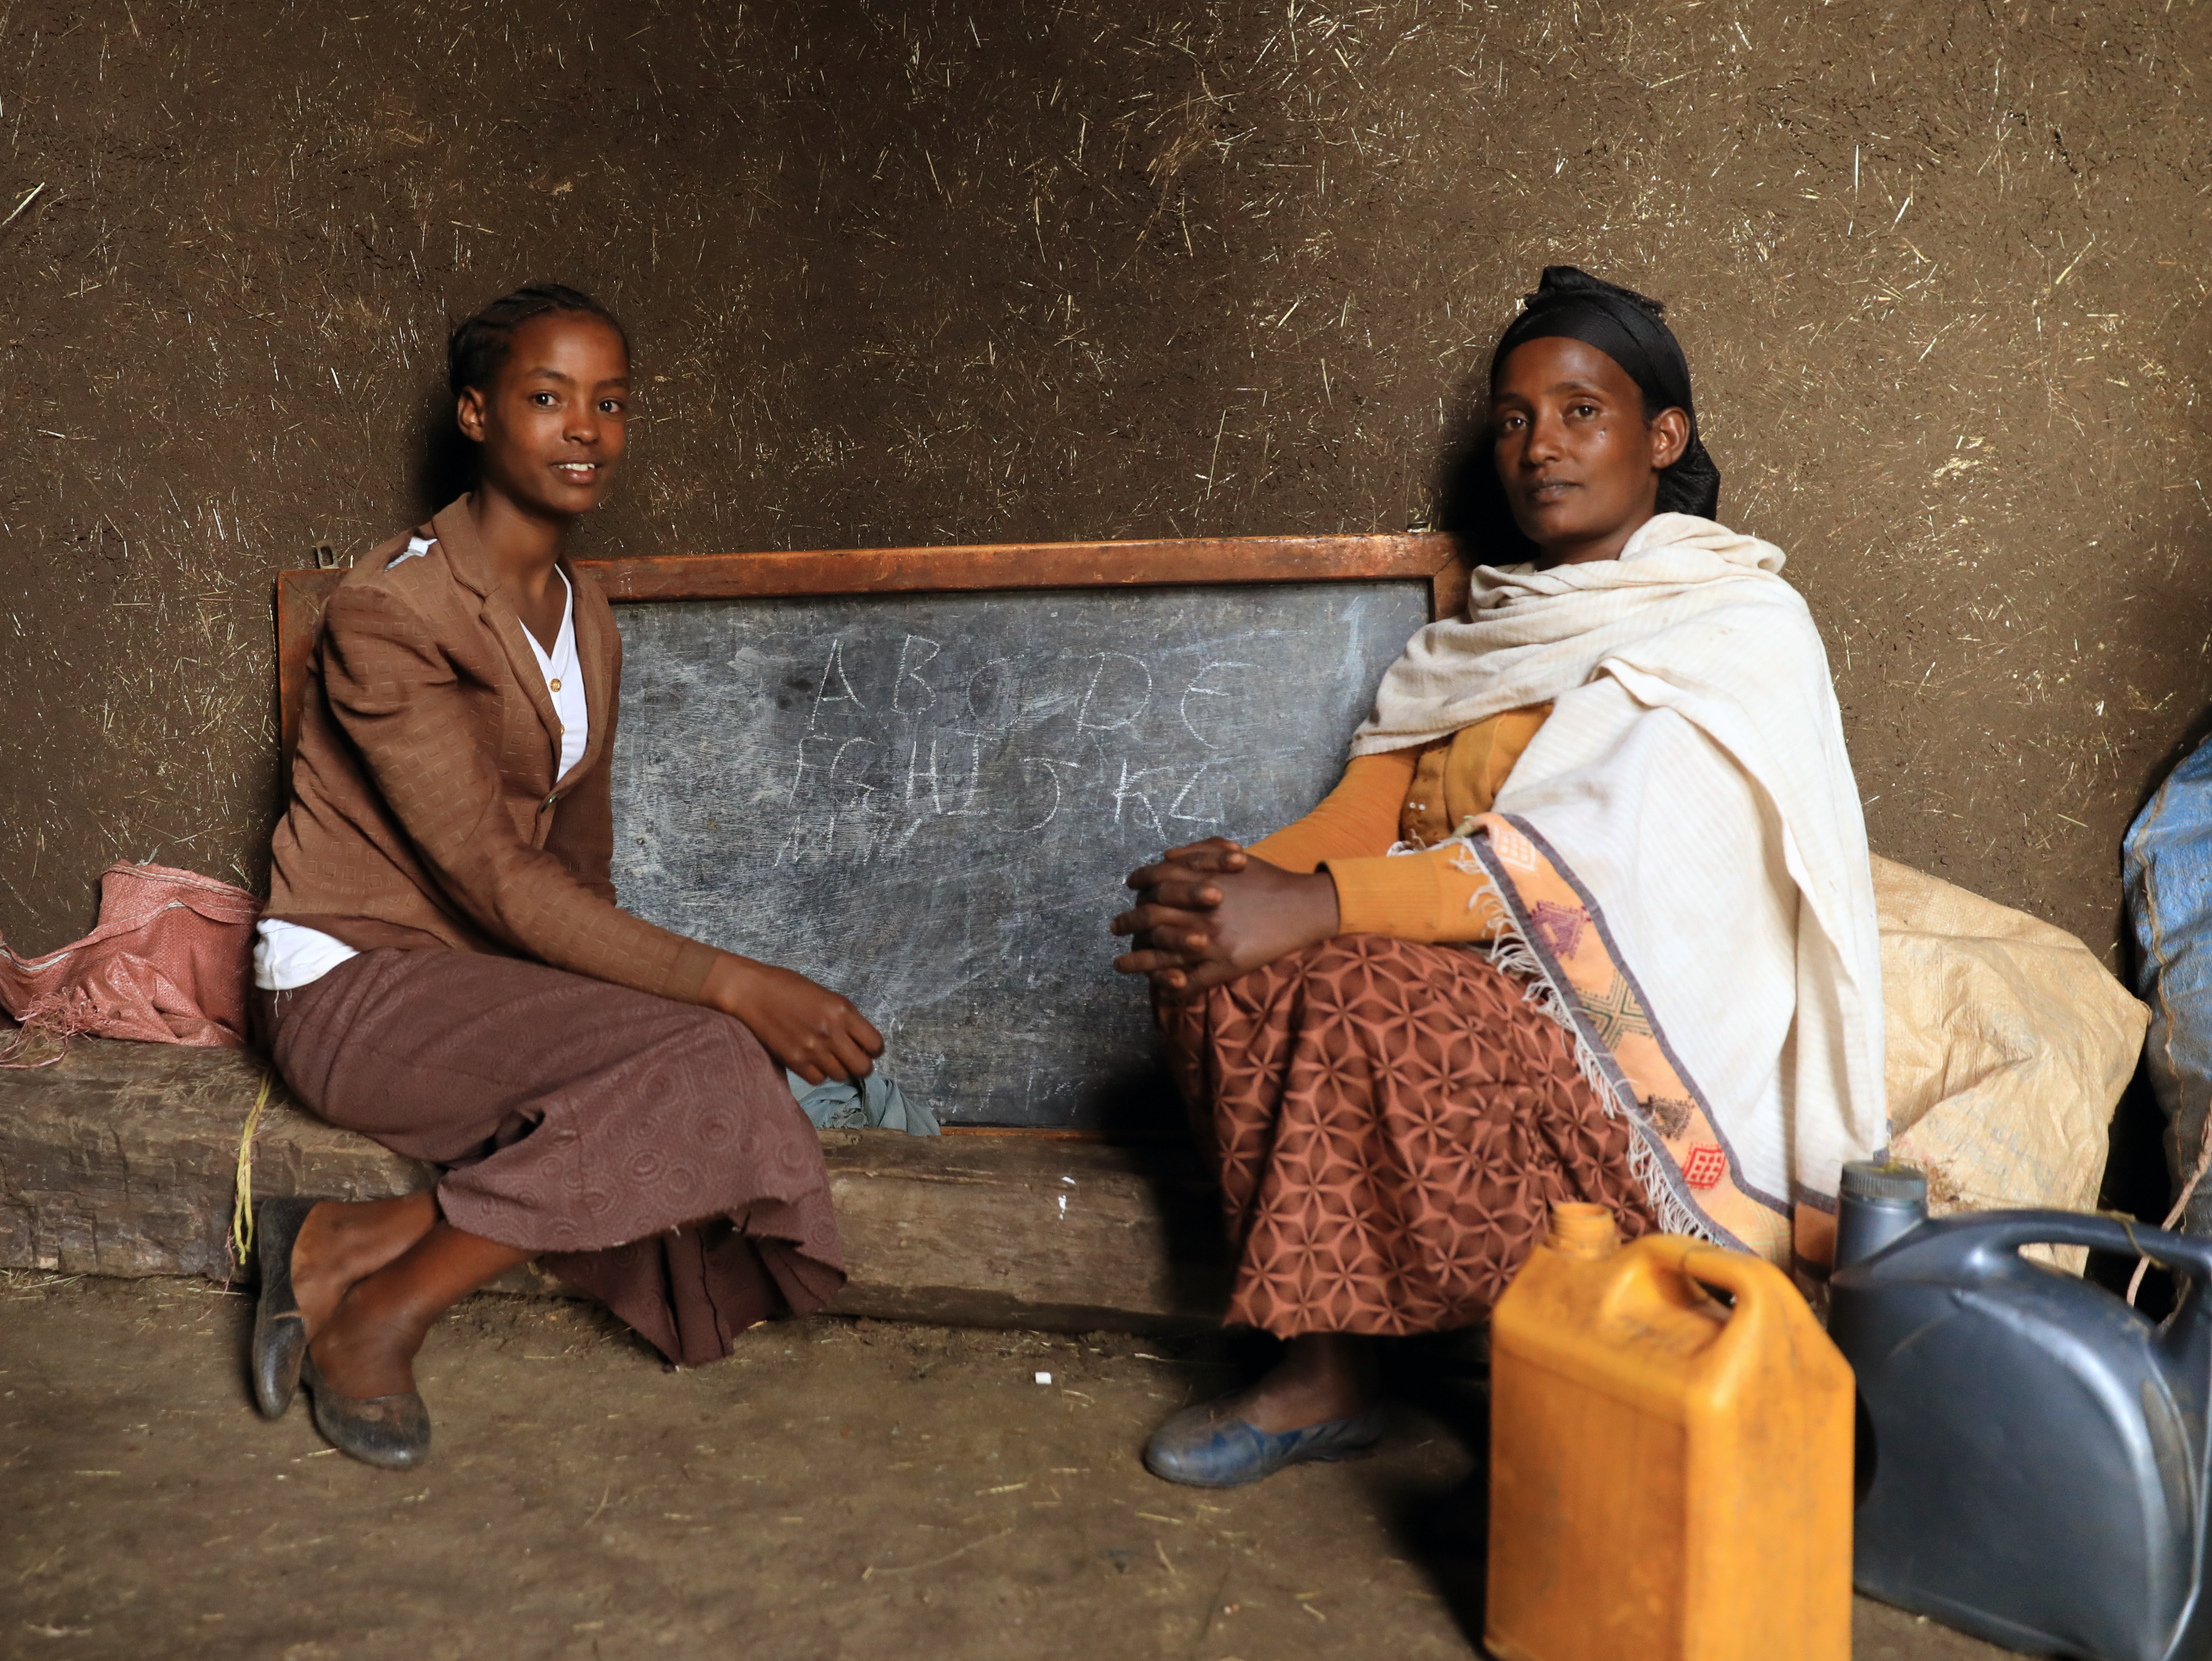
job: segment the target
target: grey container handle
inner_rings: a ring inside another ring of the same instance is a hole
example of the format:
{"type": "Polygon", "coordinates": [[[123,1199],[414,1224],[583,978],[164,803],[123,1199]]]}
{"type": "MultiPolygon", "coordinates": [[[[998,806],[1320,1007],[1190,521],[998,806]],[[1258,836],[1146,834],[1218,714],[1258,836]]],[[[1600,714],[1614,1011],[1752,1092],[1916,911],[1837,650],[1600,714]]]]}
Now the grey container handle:
{"type": "Polygon", "coordinates": [[[2141,1256],[2200,1281],[2212,1281],[2212,1241],[2178,1234],[2148,1225],[2123,1223],[2104,1217],[2058,1210],[2025,1210],[1954,1216],[1929,1221],[1903,1238],[1915,1259],[1929,1253],[1941,1261],[1961,1262],[1969,1257],[2039,1244],[2077,1245],[2130,1256],[2141,1256]]]}

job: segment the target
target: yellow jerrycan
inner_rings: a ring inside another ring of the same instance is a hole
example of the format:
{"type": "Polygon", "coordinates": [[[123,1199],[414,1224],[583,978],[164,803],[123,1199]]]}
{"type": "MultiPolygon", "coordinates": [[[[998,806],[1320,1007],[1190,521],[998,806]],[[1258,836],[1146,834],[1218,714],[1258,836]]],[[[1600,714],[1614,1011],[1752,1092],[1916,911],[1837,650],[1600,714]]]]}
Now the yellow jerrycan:
{"type": "Polygon", "coordinates": [[[1853,1372],[1785,1275],[1761,1259],[1679,1236],[1650,1236],[1624,1247],[1605,1208],[1565,1203],[1554,1208],[1550,1234],[1498,1303],[1492,1322],[1491,1517],[1485,1642],[1499,1661],[1847,1661],[1850,1650],[1854,1405],[1853,1372]]]}

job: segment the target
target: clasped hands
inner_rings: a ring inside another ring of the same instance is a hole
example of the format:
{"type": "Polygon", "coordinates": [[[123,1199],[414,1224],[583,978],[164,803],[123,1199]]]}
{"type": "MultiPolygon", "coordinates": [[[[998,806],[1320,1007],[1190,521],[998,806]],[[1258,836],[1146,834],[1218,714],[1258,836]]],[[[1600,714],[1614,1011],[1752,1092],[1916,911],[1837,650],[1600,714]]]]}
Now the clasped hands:
{"type": "Polygon", "coordinates": [[[1169,850],[1159,861],[1130,873],[1126,885],[1139,893],[1136,904],[1111,920],[1112,933],[1132,939],[1133,949],[1115,959],[1117,971],[1148,976],[1157,993],[1173,998],[1191,996],[1335,934],[1340,922],[1336,889],[1328,872],[1297,874],[1257,858],[1235,841],[1218,837],[1169,850]]]}
{"type": "MultiPolygon", "coordinates": [[[[1325,872],[1297,874],[1255,857],[1236,842],[1218,837],[1172,849],[1126,879],[1139,899],[1110,922],[1114,934],[1131,937],[1133,949],[1114,960],[1118,971],[1148,976],[1157,991],[1170,997],[1188,997],[1334,934],[1340,920],[1334,882],[1325,872]]],[[[776,1061],[810,1082],[864,1079],[884,1049],[881,1035],[849,1001],[794,972],[728,953],[720,953],[700,995],[700,1001],[741,1019],[776,1061]]]]}

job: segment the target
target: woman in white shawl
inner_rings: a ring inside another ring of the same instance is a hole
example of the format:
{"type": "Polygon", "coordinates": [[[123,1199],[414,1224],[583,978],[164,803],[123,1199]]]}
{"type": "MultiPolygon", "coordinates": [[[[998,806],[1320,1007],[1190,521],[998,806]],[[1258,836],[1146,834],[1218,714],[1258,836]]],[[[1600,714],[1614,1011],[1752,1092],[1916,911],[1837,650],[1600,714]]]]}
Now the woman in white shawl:
{"type": "Polygon", "coordinates": [[[1551,268],[1498,344],[1490,385],[1496,478],[1528,557],[1476,569],[1468,615],[1425,628],[1386,677],[1340,784],[1310,816],[1248,849],[1220,839],[1173,851],[1129,878],[1139,897],[1112,926],[1134,940],[1116,967],[1152,978],[1172,1062],[1216,1149],[1237,1269],[1229,1318],[1288,1340],[1276,1367],[1245,1391],[1171,1417],[1146,1447],[1147,1465],[1168,1480],[1213,1487],[1254,1482],[1291,1463],[1363,1453],[1382,1435],[1371,1338],[1479,1324],[1563,1200],[1606,1204],[1629,1236],[1656,1227],[1695,1234],[1814,1273],[1830,1258],[1838,1166],[1885,1143],[1879,964],[1864,829],[1821,642],[1774,546],[1717,524],[1718,474],[1698,439],[1686,362],[1656,303],[1571,268],[1551,268]]]}

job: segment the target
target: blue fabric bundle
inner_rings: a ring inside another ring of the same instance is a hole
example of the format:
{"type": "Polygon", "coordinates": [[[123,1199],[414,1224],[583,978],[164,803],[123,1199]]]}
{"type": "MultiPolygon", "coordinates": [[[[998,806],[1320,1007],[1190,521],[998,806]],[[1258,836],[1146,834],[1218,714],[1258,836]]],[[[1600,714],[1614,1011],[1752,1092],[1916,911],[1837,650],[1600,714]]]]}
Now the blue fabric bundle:
{"type": "Polygon", "coordinates": [[[906,1097],[896,1083],[875,1072],[859,1085],[830,1080],[811,1086],[798,1074],[787,1072],[787,1082],[802,1110],[817,1129],[887,1129],[916,1135],[939,1135],[940,1128],[927,1107],[906,1097]]]}
{"type": "MultiPolygon", "coordinates": [[[[2123,846],[2126,904],[2136,941],[2136,989],[2153,1012],[2145,1051],[2151,1083],[2166,1123],[2164,1141],[2177,1202],[2202,1171],[2208,1102],[2212,1102],[2212,742],[2201,745],[2169,775],[2130,826],[2123,846]]],[[[2190,1235],[2212,1235],[2212,1181],[2197,1181],[2180,1226],[2190,1235]]]]}

